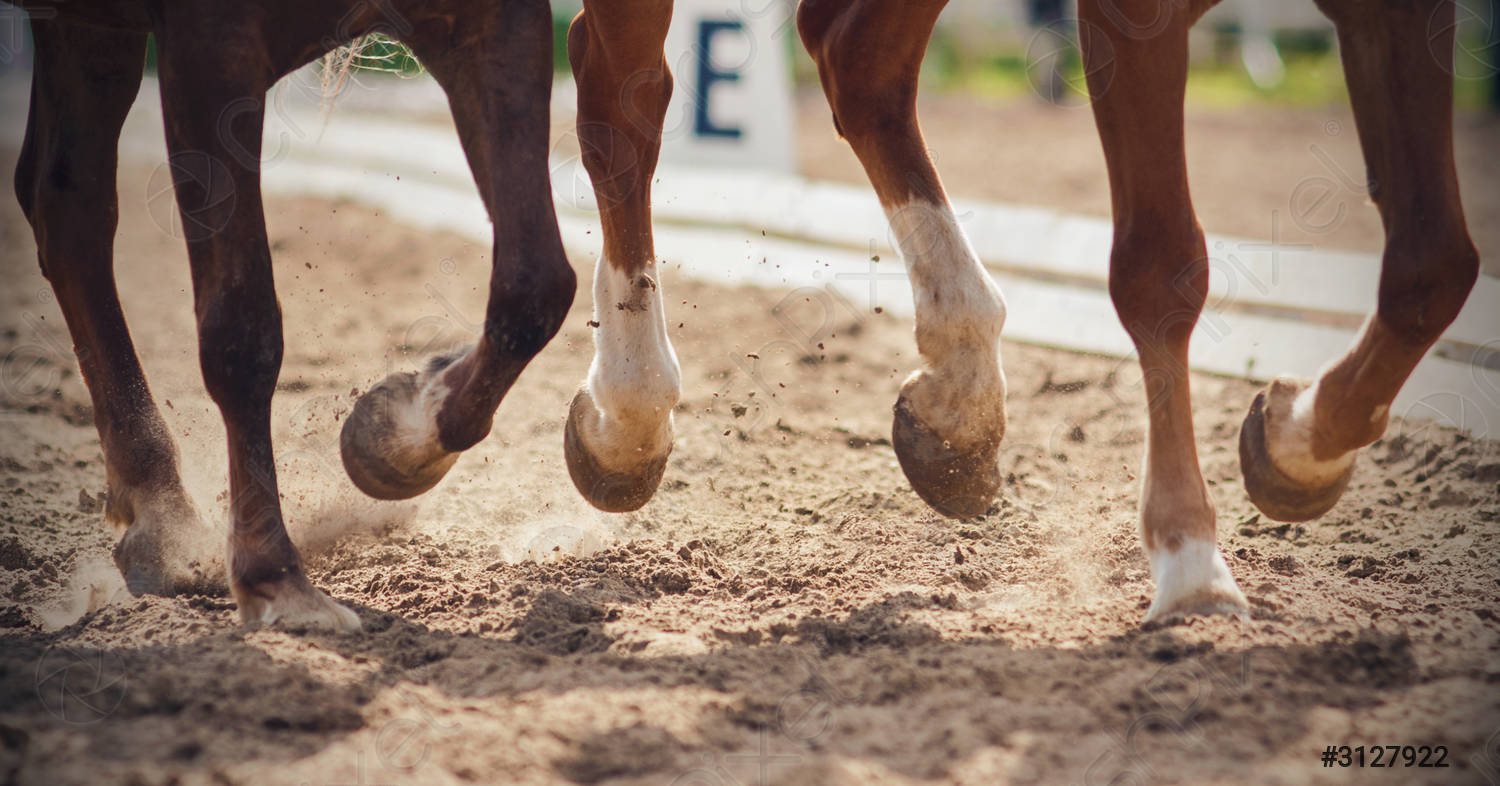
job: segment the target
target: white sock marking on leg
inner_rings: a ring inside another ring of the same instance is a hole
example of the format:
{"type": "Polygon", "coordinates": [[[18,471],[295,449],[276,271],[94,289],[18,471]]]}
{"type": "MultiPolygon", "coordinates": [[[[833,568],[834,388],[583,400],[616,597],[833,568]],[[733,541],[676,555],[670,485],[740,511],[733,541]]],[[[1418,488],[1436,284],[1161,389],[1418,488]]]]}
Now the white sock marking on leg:
{"type": "Polygon", "coordinates": [[[445,370],[428,378],[409,404],[396,410],[394,436],[412,450],[436,452],[442,451],[438,433],[437,417],[452,390],[444,379],[445,370]]]}
{"type": "Polygon", "coordinates": [[[599,419],[581,424],[583,438],[602,465],[624,471],[665,453],[672,441],[671,412],[680,397],[681,376],[677,357],[667,335],[661,287],[654,260],[637,273],[626,275],[601,256],[596,265],[594,284],[595,351],[586,386],[600,414],[599,419]]]}
{"type": "Polygon", "coordinates": [[[1186,538],[1175,552],[1160,547],[1149,555],[1152,573],[1156,583],[1156,593],[1146,617],[1147,621],[1157,620],[1163,616],[1185,611],[1208,612],[1244,611],[1247,604],[1215,543],[1197,538],[1186,538]]]}
{"type": "Polygon", "coordinates": [[[1331,483],[1344,473],[1355,459],[1357,451],[1351,451],[1335,459],[1323,460],[1313,457],[1312,446],[1315,421],[1314,409],[1320,383],[1316,383],[1300,391],[1288,402],[1290,390],[1283,381],[1273,381],[1267,403],[1267,450],[1272,462],[1281,473],[1297,481],[1316,487],[1331,483]]]}
{"type": "Polygon", "coordinates": [[[915,200],[886,211],[912,283],[915,301],[917,346],[928,368],[914,373],[907,383],[917,380],[922,383],[905,388],[910,403],[919,418],[942,437],[959,442],[985,438],[1003,428],[1005,380],[999,354],[999,339],[1007,311],[1004,298],[973,250],[948,205],[915,200]]]}

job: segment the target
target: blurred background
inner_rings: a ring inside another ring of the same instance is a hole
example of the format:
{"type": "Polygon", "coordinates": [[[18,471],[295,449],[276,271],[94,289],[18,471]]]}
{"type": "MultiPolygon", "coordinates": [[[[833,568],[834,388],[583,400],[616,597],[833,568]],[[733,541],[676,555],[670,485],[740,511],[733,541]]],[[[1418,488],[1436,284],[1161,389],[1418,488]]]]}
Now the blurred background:
{"type": "MultiPolygon", "coordinates": [[[[1223,0],[1194,28],[1187,96],[1187,142],[1194,197],[1204,228],[1225,235],[1378,253],[1384,234],[1365,190],[1365,177],[1333,29],[1311,0],[1223,0]]],[[[1076,9],[1071,0],[952,0],[939,21],[924,63],[920,113],[929,147],[949,191],[955,197],[1041,207],[1069,214],[1108,217],[1109,200],[1102,157],[1087,103],[1077,43],[1076,9]]],[[[837,139],[811,63],[796,37],[792,0],[678,0],[673,44],[680,53],[712,46],[711,56],[671,55],[680,103],[698,92],[694,77],[723,78],[700,90],[705,97],[757,82],[752,93],[724,92],[712,113],[744,126],[739,149],[759,143],[758,150],[742,156],[731,140],[711,139],[695,148],[691,133],[668,126],[664,163],[759,168],[863,185],[865,176],[847,146],[837,139]],[[696,9],[745,20],[749,50],[732,35],[698,38],[683,19],[696,9]],[[728,61],[717,73],[694,73],[695,63],[710,63],[728,61]]],[[[1456,43],[1452,54],[1457,162],[1469,224],[1488,273],[1500,273],[1500,28],[1495,0],[1457,0],[1456,43]]],[[[292,78],[316,103],[336,82],[340,110],[395,113],[447,124],[446,101],[401,47],[376,39],[353,56],[351,75],[330,78],[315,66],[292,78]]],[[[580,0],[553,2],[555,50],[554,153],[571,155],[572,93],[564,43],[569,20],[581,7],[580,0]]],[[[0,5],[0,68],[16,74],[28,61],[24,15],[10,5],[0,5]]],[[[10,91],[4,111],[22,122],[25,92],[10,91]]],[[[1432,24],[1429,40],[1444,31],[1432,24]]]]}

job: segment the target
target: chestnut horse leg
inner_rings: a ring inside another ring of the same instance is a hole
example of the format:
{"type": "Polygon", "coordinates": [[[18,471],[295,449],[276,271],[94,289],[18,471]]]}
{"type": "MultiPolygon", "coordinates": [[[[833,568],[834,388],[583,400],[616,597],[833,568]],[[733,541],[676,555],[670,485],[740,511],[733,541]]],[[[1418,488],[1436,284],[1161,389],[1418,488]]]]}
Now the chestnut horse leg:
{"type": "Polygon", "coordinates": [[[118,215],[115,179],[118,135],[141,82],[146,36],[144,32],[122,32],[54,19],[32,18],[36,50],[31,111],[15,181],[19,201],[34,230],[42,269],[51,284],[69,329],[91,398],[105,459],[108,488],[105,518],[124,531],[114,557],[132,593],[172,594],[223,586],[222,543],[203,523],[183,489],[179,474],[177,449],[152,398],[134,348],[116,292],[111,248],[118,215]]]}
{"type": "Polygon", "coordinates": [[[1246,614],[1248,607],[1215,543],[1215,509],[1200,471],[1193,430],[1188,365],[1188,341],[1206,299],[1209,272],[1205,242],[1190,202],[1183,139],[1183,101],[1187,72],[1187,34],[1193,16],[1150,0],[1117,3],[1106,0],[1082,0],[1079,10],[1086,72],[1109,175],[1113,206],[1114,238],[1110,263],[1110,294],[1118,314],[1139,355],[1146,388],[1149,424],[1140,506],[1141,536],[1156,584],[1156,595],[1146,617],[1148,622],[1184,614],[1217,613],[1246,614]],[[1157,34],[1147,37],[1130,27],[1130,21],[1146,23],[1159,13],[1171,15],[1157,34]]]}
{"type": "Polygon", "coordinates": [[[1477,277],[1480,262],[1467,232],[1460,199],[1452,146],[1452,59],[1454,4],[1445,0],[1383,5],[1373,10],[1347,0],[1322,0],[1322,8],[1336,23],[1350,93],[1371,187],[1386,233],[1377,307],[1348,353],[1325,369],[1315,383],[1279,378],[1256,398],[1242,428],[1240,454],[1247,493],[1263,514],[1282,521],[1314,519],[1333,507],[1349,481],[1358,449],[1376,440],[1387,427],[1390,405],[1419,360],[1459,313],[1477,277]]]}
{"type": "Polygon", "coordinates": [[[423,24],[406,41],[447,93],[463,146],[494,228],[493,267],[484,327],[477,346],[433,359],[421,373],[393,373],[361,397],[344,426],[340,440],[344,465],[357,486],[376,498],[399,499],[418,495],[435,485],[463,452],[489,434],[498,404],[526,365],[557,332],[575,295],[576,277],[565,256],[551,198],[548,164],[549,101],[552,76],[550,10],[544,0],[509,0],[503,3],[459,2],[445,12],[465,19],[462,25],[423,24]]]}
{"type": "Polygon", "coordinates": [[[672,447],[672,410],[680,396],[680,368],[667,334],[660,278],[657,274],[651,226],[650,188],[660,148],[662,125],[672,90],[672,80],[662,50],[672,11],[671,0],[618,3],[590,1],[569,28],[568,52],[578,87],[577,131],[584,164],[592,179],[603,229],[603,253],[596,265],[594,287],[595,356],[584,387],[577,392],[570,408],[565,435],[565,455],[573,482],[586,499],[601,510],[619,512],[641,508],[655,493],[672,447]]]}
{"type": "Polygon", "coordinates": [[[254,24],[239,25],[221,14],[181,14],[157,35],[166,132],[179,209],[190,259],[201,368],[206,388],[220,410],[227,432],[232,527],[228,547],[230,587],[244,622],[277,622],[349,630],[359,629],[359,618],[312,586],[283,524],[271,439],[271,403],[283,353],[281,318],[275,292],[261,200],[259,163],[264,95],[275,66],[262,60],[268,47],[254,40],[226,46],[225,29],[254,31],[254,24]]]}
{"type": "Polygon", "coordinates": [[[1000,291],[983,268],[958,225],[925,146],[916,117],[917,73],[934,24],[947,0],[915,0],[896,4],[879,0],[803,0],[796,17],[801,38],[815,63],[839,133],[851,144],[884,207],[909,273],[915,295],[917,347],[926,367],[905,380],[894,408],[893,444],[903,470],[917,494],[941,514],[959,518],[985,513],[998,489],[997,451],[1005,429],[1005,381],[999,357],[999,338],[1006,311],[1000,291]]]}

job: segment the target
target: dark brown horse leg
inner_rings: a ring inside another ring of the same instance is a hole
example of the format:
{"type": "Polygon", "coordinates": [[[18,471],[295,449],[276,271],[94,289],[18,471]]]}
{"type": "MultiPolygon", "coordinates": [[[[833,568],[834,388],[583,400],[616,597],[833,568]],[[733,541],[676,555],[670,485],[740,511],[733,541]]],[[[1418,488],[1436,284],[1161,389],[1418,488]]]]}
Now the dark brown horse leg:
{"type": "Polygon", "coordinates": [[[356,486],[373,496],[390,500],[421,494],[439,481],[461,453],[488,435],[497,406],[520,372],[558,331],[576,291],[576,277],[564,254],[551,197],[548,166],[548,139],[552,41],[549,5],[539,0],[510,0],[504,3],[471,3],[472,21],[428,38],[417,33],[406,41],[447,92],[464,149],[494,227],[493,268],[484,328],[477,344],[465,352],[435,359],[420,374],[392,374],[360,398],[342,430],[341,445],[344,464],[356,486]]]}
{"type": "Polygon", "coordinates": [[[577,131],[584,164],[591,177],[600,211],[604,253],[596,264],[594,286],[595,355],[585,384],[572,401],[565,434],[565,456],[575,486],[595,507],[612,512],[638,509],[651,498],[661,479],[672,444],[672,409],[680,397],[680,369],[666,330],[661,282],[657,273],[651,226],[650,189],[660,147],[662,125],[673,87],[662,49],[672,11],[671,0],[649,0],[625,3],[589,1],[569,30],[569,56],[578,86],[577,131]]]}
{"type": "Polygon", "coordinates": [[[115,288],[112,248],[117,219],[116,150],[120,129],[141,82],[146,36],[39,17],[32,22],[36,51],[31,111],[15,184],[20,202],[34,229],[42,270],[50,281],[69,329],[91,398],[105,458],[108,487],[105,519],[125,530],[114,556],[131,592],[166,594],[223,586],[222,543],[203,523],[183,489],[179,475],[177,450],[150,393],[123,316],[115,288]]]}
{"type": "Polygon", "coordinates": [[[283,351],[280,309],[275,294],[260,192],[259,156],[263,118],[261,104],[272,67],[257,60],[264,48],[242,40],[227,46],[221,17],[209,15],[202,25],[185,12],[158,37],[165,123],[177,198],[190,258],[201,368],[208,392],[221,411],[227,432],[232,526],[228,546],[230,585],[244,621],[353,630],[359,627],[358,617],[312,586],[283,524],[271,441],[270,410],[283,351]]]}
{"type": "Polygon", "coordinates": [[[1459,313],[1478,275],[1478,256],[1468,234],[1461,206],[1452,146],[1452,48],[1454,4],[1446,0],[1384,5],[1374,9],[1346,0],[1323,0],[1322,7],[1336,23],[1350,93],[1371,187],[1386,233],[1377,307],[1349,352],[1329,366],[1314,383],[1279,378],[1257,397],[1241,431],[1241,462],[1248,494],[1266,516],[1285,521],[1309,520],[1331,509],[1347,485],[1358,449],[1376,440],[1386,429],[1391,403],[1420,359],[1459,313]]]}
{"type": "Polygon", "coordinates": [[[917,73],[934,24],[946,0],[918,0],[896,3],[879,0],[802,0],[797,19],[800,35],[815,63],[838,130],[857,154],[886,212],[911,279],[915,297],[917,347],[926,366],[905,380],[895,407],[892,441],[900,463],[915,491],[937,511],[953,518],[984,514],[998,490],[997,451],[1005,429],[1005,380],[999,357],[999,339],[1006,307],[998,287],[980,264],[956,220],[928,154],[916,118],[917,73]]]}
{"type": "Polygon", "coordinates": [[[1206,299],[1209,272],[1205,243],[1189,198],[1183,135],[1183,102],[1187,71],[1187,35],[1192,16],[1151,0],[1123,2],[1084,0],[1080,4],[1081,39],[1093,108],[1107,163],[1113,206],[1114,235],[1109,284],[1113,303],[1138,352],[1146,386],[1149,427],[1140,505],[1142,539],[1157,587],[1147,622],[1184,614],[1217,613],[1245,614],[1248,607],[1215,542],[1215,509],[1202,476],[1195,447],[1188,370],[1188,341],[1206,299]],[[1174,14],[1154,36],[1141,36],[1131,24],[1146,24],[1160,13],[1174,14]]]}

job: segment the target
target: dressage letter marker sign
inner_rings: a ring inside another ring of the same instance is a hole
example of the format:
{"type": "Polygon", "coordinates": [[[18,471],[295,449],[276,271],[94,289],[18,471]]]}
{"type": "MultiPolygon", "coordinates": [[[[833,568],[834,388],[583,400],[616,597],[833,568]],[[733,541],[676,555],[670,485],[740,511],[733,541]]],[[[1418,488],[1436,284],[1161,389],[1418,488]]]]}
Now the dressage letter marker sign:
{"type": "Polygon", "coordinates": [[[763,2],[761,11],[727,7],[721,0],[677,0],[665,47],[675,86],[663,131],[662,161],[682,164],[792,172],[796,164],[793,134],[787,35],[792,31],[787,4],[763,2]]]}

